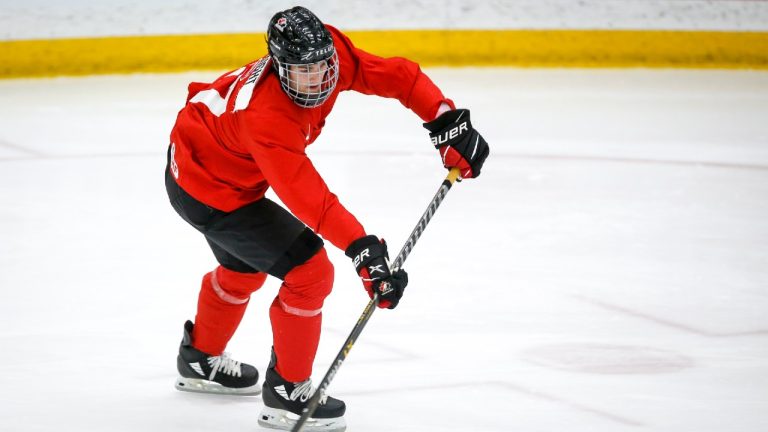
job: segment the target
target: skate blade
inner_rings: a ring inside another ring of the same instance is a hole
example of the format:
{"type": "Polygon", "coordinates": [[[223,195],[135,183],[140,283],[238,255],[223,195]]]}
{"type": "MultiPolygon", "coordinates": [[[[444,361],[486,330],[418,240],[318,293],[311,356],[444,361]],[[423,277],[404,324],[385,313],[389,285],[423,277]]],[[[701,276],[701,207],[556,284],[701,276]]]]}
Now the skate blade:
{"type": "Polygon", "coordinates": [[[215,382],[201,379],[196,379],[180,377],[176,380],[175,387],[176,389],[181,391],[203,393],[216,394],[239,395],[244,396],[257,395],[261,393],[261,386],[255,384],[253,386],[241,388],[229,388],[215,382]]]}
{"type": "MultiPolygon", "coordinates": [[[[291,430],[298,420],[299,416],[288,411],[269,407],[264,407],[259,416],[258,422],[260,426],[267,428],[285,430],[291,430]]],[[[303,427],[302,431],[321,432],[342,432],[346,430],[346,423],[343,416],[335,418],[309,418],[303,427]]]]}

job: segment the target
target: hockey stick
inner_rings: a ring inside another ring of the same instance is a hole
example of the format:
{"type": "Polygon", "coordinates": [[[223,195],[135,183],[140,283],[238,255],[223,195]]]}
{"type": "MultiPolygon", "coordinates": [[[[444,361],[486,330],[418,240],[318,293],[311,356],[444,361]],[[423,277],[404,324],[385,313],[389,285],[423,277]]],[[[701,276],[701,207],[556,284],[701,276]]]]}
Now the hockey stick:
{"type": "MultiPolygon", "coordinates": [[[[322,380],[318,389],[313,395],[300,417],[292,428],[291,432],[300,432],[307,421],[314,413],[322,397],[351,350],[354,344],[375,311],[378,298],[378,294],[369,302],[322,380]]],[[[459,176],[459,168],[452,168],[443,182],[406,242],[400,251],[395,260],[390,266],[391,271],[395,271],[401,267],[450,189],[459,176]]]]}

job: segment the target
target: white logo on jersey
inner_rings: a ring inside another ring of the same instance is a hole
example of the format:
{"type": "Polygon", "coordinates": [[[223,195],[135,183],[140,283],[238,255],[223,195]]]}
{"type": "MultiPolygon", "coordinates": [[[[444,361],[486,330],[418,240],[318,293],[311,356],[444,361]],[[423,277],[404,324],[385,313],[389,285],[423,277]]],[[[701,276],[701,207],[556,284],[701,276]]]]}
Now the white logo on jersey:
{"type": "Polygon", "coordinates": [[[226,76],[240,76],[229,85],[226,96],[222,98],[217,89],[213,88],[201,91],[189,100],[192,103],[201,103],[205,105],[214,116],[218,117],[226,112],[230,98],[236,93],[234,106],[232,108],[232,112],[247,108],[253,94],[254,89],[259,80],[263,75],[271,58],[267,55],[256,62],[246,71],[245,67],[239,69],[226,76]],[[244,85],[235,92],[235,89],[241,80],[248,76],[244,85]],[[242,75],[244,71],[246,75],[242,75]]]}
{"type": "Polygon", "coordinates": [[[180,179],[179,178],[179,171],[177,163],[175,159],[175,143],[171,143],[170,158],[170,168],[173,175],[176,180],[180,179]]]}
{"type": "Polygon", "coordinates": [[[256,62],[246,82],[238,92],[232,112],[244,109],[247,107],[250,101],[255,87],[270,61],[270,56],[265,56],[256,62]]]}

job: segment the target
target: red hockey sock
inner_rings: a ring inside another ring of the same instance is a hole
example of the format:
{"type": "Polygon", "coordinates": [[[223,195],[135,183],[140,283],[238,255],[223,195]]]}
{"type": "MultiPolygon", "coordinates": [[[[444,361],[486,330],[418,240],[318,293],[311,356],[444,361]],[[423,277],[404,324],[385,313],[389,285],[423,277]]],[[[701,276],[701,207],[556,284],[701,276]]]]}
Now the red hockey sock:
{"type": "Polygon", "coordinates": [[[194,348],[211,355],[220,355],[223,351],[239,325],[246,309],[251,294],[262,286],[266,279],[266,273],[238,273],[220,266],[205,275],[203,279],[198,301],[198,308],[192,338],[194,348]]]}
{"type": "Polygon", "coordinates": [[[273,345],[278,361],[276,367],[277,372],[285,379],[292,382],[302,382],[310,377],[314,360],[320,337],[321,329],[322,313],[309,317],[294,315],[284,311],[280,304],[280,299],[276,297],[270,308],[270,315],[273,331],[273,345]]]}
{"type": "Polygon", "coordinates": [[[292,382],[304,381],[311,376],[312,368],[320,337],[322,317],[321,310],[324,300],[330,292],[333,284],[333,268],[323,248],[305,263],[292,269],[286,276],[279,293],[270,307],[270,316],[273,332],[273,345],[277,359],[276,370],[285,379],[292,382]]]}

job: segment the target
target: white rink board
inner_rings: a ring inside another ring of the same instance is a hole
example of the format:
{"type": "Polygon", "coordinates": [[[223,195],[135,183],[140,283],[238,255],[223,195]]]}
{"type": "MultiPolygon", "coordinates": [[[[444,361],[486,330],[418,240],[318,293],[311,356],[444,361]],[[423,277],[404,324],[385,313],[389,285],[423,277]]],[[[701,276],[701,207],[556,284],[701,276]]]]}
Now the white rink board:
{"type": "MultiPolygon", "coordinates": [[[[332,1],[308,0],[300,3],[312,10],[323,20],[346,30],[401,29],[595,29],[768,31],[768,2],[749,0],[536,0],[458,0],[332,1]]],[[[295,2],[277,1],[223,0],[213,1],[167,0],[160,2],[152,0],[24,0],[0,0],[0,40],[171,34],[241,33],[263,32],[270,17],[277,11],[294,6],[295,2]]]]}

